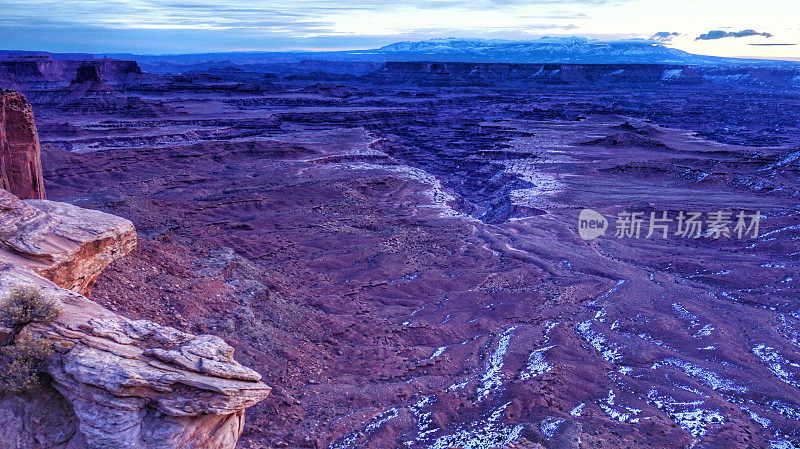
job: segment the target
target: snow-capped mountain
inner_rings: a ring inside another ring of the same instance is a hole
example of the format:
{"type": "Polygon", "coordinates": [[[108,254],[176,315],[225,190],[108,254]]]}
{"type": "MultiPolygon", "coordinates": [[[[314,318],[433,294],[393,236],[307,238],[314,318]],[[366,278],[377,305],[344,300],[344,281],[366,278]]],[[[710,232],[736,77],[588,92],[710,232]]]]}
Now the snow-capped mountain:
{"type": "MultiPolygon", "coordinates": [[[[220,63],[231,64],[250,64],[299,63],[303,61],[322,61],[348,63],[424,62],[455,62],[557,64],[651,64],[684,65],[717,65],[798,66],[798,62],[741,59],[696,55],[672,48],[652,40],[638,39],[603,41],[577,36],[564,37],[545,37],[533,40],[520,41],[491,39],[468,39],[452,38],[397,42],[377,49],[340,51],[246,52],[213,53],[188,55],[142,55],[120,54],[106,55],[114,58],[136,60],[144,70],[158,72],[181,71],[188,67],[203,69],[220,63]]],[[[368,66],[351,68],[341,66],[345,73],[363,74],[375,69],[368,66]]],[[[51,55],[58,60],[60,55],[51,55]]]]}
{"type": "Polygon", "coordinates": [[[534,40],[523,41],[449,38],[414,42],[404,41],[385,46],[376,50],[366,51],[362,54],[378,54],[397,60],[431,60],[447,62],[461,61],[466,62],[541,63],[584,63],[588,64],[607,63],[710,64],[743,61],[738,59],[694,55],[650,40],[634,39],[611,41],[600,41],[578,36],[571,37],[545,37],[534,40]]]}

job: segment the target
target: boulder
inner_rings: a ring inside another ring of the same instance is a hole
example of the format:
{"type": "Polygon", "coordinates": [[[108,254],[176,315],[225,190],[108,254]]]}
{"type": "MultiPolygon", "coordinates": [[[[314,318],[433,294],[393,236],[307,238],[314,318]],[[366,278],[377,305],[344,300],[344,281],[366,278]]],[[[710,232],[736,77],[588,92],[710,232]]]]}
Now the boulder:
{"type": "Polygon", "coordinates": [[[233,449],[243,430],[245,409],[259,402],[269,394],[270,388],[260,382],[261,376],[233,360],[233,349],[220,338],[209,335],[197,336],[143,320],[130,320],[107,310],[83,296],[60,287],[27,268],[12,264],[0,265],[0,297],[4,297],[14,285],[34,285],[40,287],[44,295],[56,299],[63,313],[53,324],[30,324],[22,331],[36,338],[47,338],[54,342],[55,354],[47,363],[46,371],[51,380],[43,390],[30,396],[0,398],[0,447],[25,449],[42,447],[78,449],[171,449],[184,448],[233,449]]]}

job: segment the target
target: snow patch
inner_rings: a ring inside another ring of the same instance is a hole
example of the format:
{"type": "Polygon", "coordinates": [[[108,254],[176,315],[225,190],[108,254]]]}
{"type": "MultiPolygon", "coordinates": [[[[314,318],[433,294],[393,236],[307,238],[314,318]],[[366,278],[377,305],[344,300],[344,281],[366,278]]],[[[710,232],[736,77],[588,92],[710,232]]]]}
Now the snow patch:
{"type": "Polygon", "coordinates": [[[770,449],[800,449],[800,442],[794,442],[787,440],[774,440],[770,442],[770,449]]]}
{"type": "Polygon", "coordinates": [[[437,348],[434,352],[429,358],[428,360],[431,360],[441,356],[444,352],[446,350],[447,346],[444,346],[437,348]]]}
{"type": "MultiPolygon", "coordinates": [[[[544,353],[553,348],[554,345],[547,346],[536,349],[529,355],[526,365],[521,372],[519,376],[521,380],[529,380],[549,371],[554,367],[545,360],[544,353]]],[[[547,343],[550,339],[549,334],[552,329],[560,323],[549,321],[545,323],[544,338],[543,343],[547,343]]]]}
{"type": "Polygon", "coordinates": [[[800,368],[800,364],[795,363],[788,360],[784,357],[775,349],[762,344],[755,347],[752,350],[770,370],[771,372],[783,382],[796,388],[800,388],[800,382],[795,380],[794,376],[790,370],[800,368]]]}
{"type": "Polygon", "coordinates": [[[517,326],[513,326],[501,333],[499,339],[497,348],[487,361],[486,370],[481,377],[480,381],[482,385],[477,388],[477,400],[479,402],[486,398],[490,393],[498,389],[502,384],[503,379],[502,370],[504,363],[504,358],[514,332],[517,326]]]}
{"type": "Polygon", "coordinates": [[[548,439],[553,438],[555,432],[558,428],[565,420],[552,417],[548,417],[540,423],[540,430],[543,435],[548,439]]]}
{"type": "Polygon", "coordinates": [[[669,396],[660,396],[654,388],[648,392],[648,398],[649,402],[661,410],[667,413],[670,417],[679,427],[687,432],[692,436],[696,438],[704,436],[708,431],[709,425],[723,425],[725,422],[725,417],[718,411],[699,408],[705,401],[679,402],[669,396]]]}
{"type": "Polygon", "coordinates": [[[661,79],[663,81],[675,80],[681,76],[683,69],[668,69],[663,71],[661,79]]]}
{"type": "Polygon", "coordinates": [[[674,358],[668,358],[654,364],[651,368],[656,369],[662,366],[668,366],[677,368],[681,370],[687,375],[697,379],[711,388],[716,391],[743,393],[747,391],[747,387],[738,386],[733,381],[725,379],[713,372],[686,361],[674,358]]]}
{"type": "Polygon", "coordinates": [[[630,407],[616,404],[616,395],[612,389],[610,389],[607,396],[604,401],[602,400],[597,404],[610,418],[619,422],[628,423],[637,423],[641,420],[638,415],[642,412],[640,409],[630,407]]]}
{"type": "Polygon", "coordinates": [[[758,414],[747,407],[741,406],[740,408],[744,411],[749,414],[750,418],[755,422],[762,426],[762,427],[767,428],[770,426],[771,422],[769,419],[759,416],[758,414]]]}
{"type": "Polygon", "coordinates": [[[600,353],[602,358],[611,363],[617,364],[621,361],[623,356],[621,350],[618,345],[607,340],[605,336],[600,333],[592,330],[592,320],[586,320],[576,325],[576,332],[586,341],[591,345],[600,353]]]}
{"type": "Polygon", "coordinates": [[[522,430],[522,425],[518,425],[513,428],[504,424],[500,420],[503,413],[510,404],[510,401],[494,411],[485,419],[474,422],[463,428],[459,428],[454,434],[440,436],[428,449],[447,449],[456,447],[463,449],[490,449],[498,447],[503,447],[518,439],[522,430]]]}

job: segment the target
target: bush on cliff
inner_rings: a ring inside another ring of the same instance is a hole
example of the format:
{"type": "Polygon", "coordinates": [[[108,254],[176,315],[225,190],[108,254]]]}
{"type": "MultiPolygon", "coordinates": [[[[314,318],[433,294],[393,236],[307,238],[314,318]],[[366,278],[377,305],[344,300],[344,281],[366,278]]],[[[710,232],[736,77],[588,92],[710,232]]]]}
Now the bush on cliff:
{"type": "Polygon", "coordinates": [[[8,298],[0,304],[0,325],[10,328],[14,330],[18,331],[26,325],[34,322],[47,323],[51,322],[59,316],[60,311],[55,301],[49,298],[44,297],[39,288],[33,287],[18,286],[11,289],[11,292],[8,298]]]}
{"type": "Polygon", "coordinates": [[[0,304],[0,325],[11,329],[9,333],[0,346],[0,394],[21,394],[35,390],[40,386],[41,380],[38,367],[51,356],[53,349],[52,342],[44,339],[38,339],[28,335],[18,336],[19,332],[28,324],[36,322],[43,323],[48,323],[56,319],[60,315],[60,310],[56,302],[49,298],[43,297],[40,289],[32,287],[14,287],[7,299],[0,304]]]}
{"type": "Polygon", "coordinates": [[[14,344],[0,348],[0,393],[16,395],[34,391],[41,385],[41,377],[39,371],[39,366],[52,355],[53,345],[49,340],[37,339],[26,335],[16,339],[14,344]]]}

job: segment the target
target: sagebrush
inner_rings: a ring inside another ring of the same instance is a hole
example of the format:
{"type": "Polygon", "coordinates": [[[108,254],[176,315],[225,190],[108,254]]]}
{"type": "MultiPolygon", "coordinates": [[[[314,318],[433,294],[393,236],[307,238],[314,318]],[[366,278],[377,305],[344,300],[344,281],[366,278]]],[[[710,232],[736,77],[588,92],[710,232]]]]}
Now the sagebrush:
{"type": "Polygon", "coordinates": [[[36,287],[24,286],[12,287],[9,297],[0,304],[0,325],[13,329],[23,327],[28,324],[36,322],[43,323],[48,323],[56,319],[60,312],[58,305],[54,300],[43,296],[41,290],[36,287]]]}
{"type": "Polygon", "coordinates": [[[39,370],[40,365],[52,355],[53,345],[49,340],[39,339],[26,335],[17,338],[14,344],[0,348],[0,392],[11,394],[22,394],[36,390],[41,384],[41,376],[39,370]]]}
{"type": "Polygon", "coordinates": [[[18,335],[25,326],[32,323],[48,323],[58,318],[61,309],[53,299],[43,296],[40,288],[24,286],[12,288],[10,294],[0,305],[0,325],[9,329],[9,333],[0,346],[0,393],[18,395],[36,390],[41,384],[40,366],[52,355],[53,346],[51,341],[29,335],[18,335]]]}

